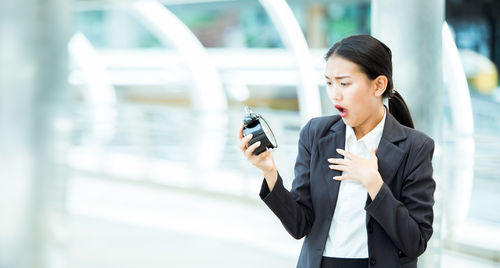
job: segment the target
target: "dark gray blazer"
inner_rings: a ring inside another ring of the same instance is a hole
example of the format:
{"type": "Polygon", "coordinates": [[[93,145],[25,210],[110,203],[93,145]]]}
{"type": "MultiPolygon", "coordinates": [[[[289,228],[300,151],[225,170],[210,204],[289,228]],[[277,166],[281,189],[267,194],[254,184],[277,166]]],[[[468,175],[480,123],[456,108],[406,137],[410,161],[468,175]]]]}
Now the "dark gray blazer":
{"type": "MultiPolygon", "coordinates": [[[[417,267],[417,257],[423,253],[432,234],[433,211],[435,183],[432,177],[432,157],[434,149],[434,141],[424,134],[413,129],[402,126],[388,111],[383,132],[377,152],[379,172],[385,182],[373,201],[368,195],[365,208],[368,238],[369,266],[388,268],[395,267],[417,267]]],[[[260,197],[281,221],[285,228],[294,238],[299,239],[305,236],[297,267],[306,268],[319,268],[337,200],[340,182],[332,179],[335,175],[340,175],[340,171],[336,171],[329,168],[328,158],[341,158],[335,148],[345,148],[345,124],[338,115],[313,118],[301,129],[294,177],[291,192],[284,188],[282,178],[278,175],[278,180],[270,193],[265,179],[261,188],[260,197]]]]}

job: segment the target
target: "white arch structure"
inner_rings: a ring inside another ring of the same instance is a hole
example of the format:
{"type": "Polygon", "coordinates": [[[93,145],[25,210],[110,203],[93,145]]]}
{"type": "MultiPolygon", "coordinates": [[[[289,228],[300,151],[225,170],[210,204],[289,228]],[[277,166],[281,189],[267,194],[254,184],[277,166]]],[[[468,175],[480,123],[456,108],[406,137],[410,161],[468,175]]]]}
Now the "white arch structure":
{"type": "Polygon", "coordinates": [[[68,44],[68,48],[69,54],[81,71],[87,87],[83,92],[84,100],[91,108],[91,119],[93,123],[92,131],[95,137],[101,141],[110,139],[115,133],[114,125],[116,114],[116,105],[117,99],[115,90],[107,74],[106,67],[92,44],[82,33],[78,32],[72,36],[68,44]]]}
{"type": "Polygon", "coordinates": [[[321,114],[321,102],[316,80],[314,67],[307,43],[299,24],[289,6],[285,0],[258,0],[266,11],[275,25],[285,46],[293,51],[297,59],[301,84],[298,88],[299,109],[301,114],[302,120],[305,121],[310,118],[320,116],[321,114]]]}
{"type": "Polygon", "coordinates": [[[201,43],[185,24],[163,5],[159,2],[155,0],[147,0],[143,1],[138,1],[132,4],[132,10],[143,22],[159,39],[164,44],[172,44],[177,50],[192,72],[195,86],[191,94],[192,105],[195,110],[206,111],[225,111],[227,108],[227,102],[223,86],[217,71],[205,49],[201,43]]]}
{"type": "Polygon", "coordinates": [[[203,45],[187,26],[162,4],[156,0],[146,0],[132,3],[131,10],[159,39],[165,45],[173,45],[192,72],[194,86],[191,91],[191,104],[193,109],[199,112],[195,119],[195,123],[204,131],[203,137],[195,140],[196,153],[193,157],[196,167],[202,169],[206,172],[210,172],[219,163],[223,156],[224,147],[219,144],[226,144],[227,134],[226,136],[228,118],[220,114],[228,109],[226,95],[220,77],[207,52],[203,45]],[[219,142],[212,142],[215,140],[219,142]]]}
{"type": "MultiPolygon", "coordinates": [[[[145,0],[123,5],[129,6],[131,11],[159,38],[160,42],[173,45],[177,50],[192,72],[195,86],[191,92],[191,99],[193,106],[196,110],[209,111],[225,111],[227,107],[227,101],[221,81],[217,72],[203,46],[189,28],[162,4],[157,0],[145,0]]],[[[301,83],[297,90],[300,114],[303,120],[321,115],[321,102],[316,80],[314,67],[307,43],[299,24],[289,6],[285,0],[259,0],[259,1],[277,29],[285,47],[292,51],[296,58],[301,83]]]]}
{"type": "Polygon", "coordinates": [[[80,68],[87,84],[88,84],[88,90],[83,93],[86,100],[93,105],[99,106],[106,105],[116,105],[116,97],[114,89],[111,82],[106,74],[106,68],[94,47],[86,37],[80,32],[78,32],[72,36],[68,44],[69,53],[75,62],[80,68]]]}
{"type": "MultiPolygon", "coordinates": [[[[133,4],[134,9],[141,18],[157,35],[164,42],[169,42],[176,47],[193,71],[198,90],[193,92],[192,99],[196,105],[210,109],[225,108],[225,95],[218,76],[214,67],[208,65],[210,60],[202,45],[191,32],[178,18],[159,2],[155,0],[140,1],[133,4]]],[[[321,115],[321,103],[315,75],[314,67],[306,40],[299,25],[286,1],[282,0],[260,0],[261,4],[275,25],[286,47],[294,53],[297,59],[301,84],[298,88],[299,109],[303,120],[321,115]]]]}
{"type": "MultiPolygon", "coordinates": [[[[201,111],[205,116],[200,116],[198,124],[206,130],[207,134],[224,139],[227,135],[219,132],[226,129],[227,119],[213,120],[221,116],[209,116],[212,114],[226,111],[228,106],[223,86],[218,73],[203,45],[185,24],[157,0],[146,0],[133,2],[127,6],[159,39],[163,44],[172,45],[177,50],[192,73],[195,86],[191,91],[191,103],[194,110],[201,111]]],[[[307,43],[300,27],[292,11],[285,0],[260,0],[261,4],[275,25],[286,48],[290,49],[296,57],[301,84],[297,89],[301,119],[304,122],[313,117],[321,116],[321,101],[315,77],[314,67],[307,43]]],[[[207,168],[214,167],[222,156],[221,148],[207,139],[201,139],[197,147],[200,153],[196,157],[197,166],[207,168]]],[[[109,92],[114,92],[102,75],[106,72],[100,68],[99,77],[104,79],[93,80],[96,84],[94,88],[100,94],[90,94],[91,102],[105,103],[109,92]]],[[[99,57],[93,57],[96,63],[99,57]]],[[[221,139],[222,144],[226,143],[221,139]]]]}

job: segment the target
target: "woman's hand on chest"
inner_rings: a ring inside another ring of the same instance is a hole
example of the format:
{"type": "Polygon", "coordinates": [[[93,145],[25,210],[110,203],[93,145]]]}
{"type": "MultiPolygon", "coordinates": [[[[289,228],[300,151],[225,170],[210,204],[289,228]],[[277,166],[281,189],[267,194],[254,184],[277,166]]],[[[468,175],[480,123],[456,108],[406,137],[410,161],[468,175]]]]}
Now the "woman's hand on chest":
{"type": "Polygon", "coordinates": [[[337,152],[345,158],[329,158],[328,161],[330,164],[330,169],[336,170],[345,172],[340,176],[335,176],[333,179],[341,181],[346,180],[350,180],[358,182],[365,186],[372,200],[373,200],[383,184],[383,181],[379,172],[378,171],[378,160],[376,156],[376,149],[373,149],[370,153],[370,157],[367,159],[341,149],[337,149],[337,152]]]}

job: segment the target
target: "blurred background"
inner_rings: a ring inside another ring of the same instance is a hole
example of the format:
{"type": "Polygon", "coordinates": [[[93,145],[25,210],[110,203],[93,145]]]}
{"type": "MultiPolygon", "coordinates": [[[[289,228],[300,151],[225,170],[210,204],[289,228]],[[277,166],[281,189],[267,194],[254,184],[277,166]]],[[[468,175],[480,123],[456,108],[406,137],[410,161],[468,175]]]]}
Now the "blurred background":
{"type": "Polygon", "coordinates": [[[325,92],[323,55],[334,42],[353,34],[373,34],[393,50],[394,84],[408,103],[417,128],[435,139],[434,174],[437,182],[434,233],[425,254],[419,260],[419,267],[500,267],[500,91],[498,73],[500,61],[500,2],[495,0],[169,0],[129,1],[125,0],[1,0],[0,9],[0,268],[122,267],[295,267],[302,242],[290,237],[277,219],[258,197],[263,175],[246,161],[238,148],[237,131],[244,115],[243,106],[248,105],[266,118],[277,138],[276,163],[288,189],[292,184],[299,129],[312,117],[336,113],[325,92]]]}

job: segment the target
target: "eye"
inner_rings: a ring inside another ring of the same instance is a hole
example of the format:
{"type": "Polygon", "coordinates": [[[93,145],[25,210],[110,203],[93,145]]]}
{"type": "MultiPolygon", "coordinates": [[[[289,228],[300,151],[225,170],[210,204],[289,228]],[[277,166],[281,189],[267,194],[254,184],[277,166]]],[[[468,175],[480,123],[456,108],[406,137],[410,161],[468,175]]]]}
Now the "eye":
{"type": "Polygon", "coordinates": [[[342,82],[339,84],[343,87],[350,85],[349,83],[342,82]]]}
{"type": "Polygon", "coordinates": [[[327,86],[332,86],[332,82],[328,81],[326,81],[327,86]]]}

